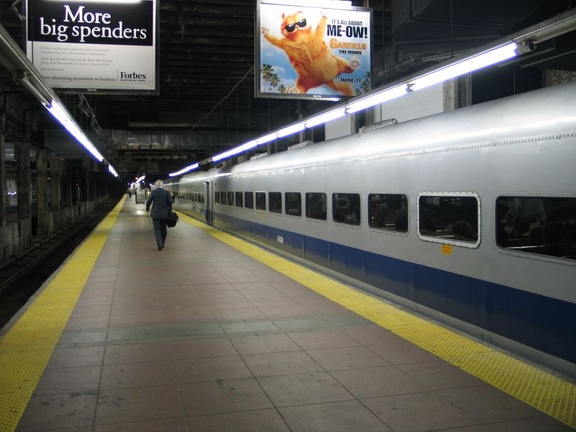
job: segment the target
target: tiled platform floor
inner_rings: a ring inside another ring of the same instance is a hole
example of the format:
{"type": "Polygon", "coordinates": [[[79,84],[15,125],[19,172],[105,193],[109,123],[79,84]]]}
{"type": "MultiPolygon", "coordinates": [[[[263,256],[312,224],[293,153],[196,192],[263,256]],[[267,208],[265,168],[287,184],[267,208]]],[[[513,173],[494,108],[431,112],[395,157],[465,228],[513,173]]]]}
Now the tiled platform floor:
{"type": "Polygon", "coordinates": [[[48,365],[16,430],[24,432],[51,431],[97,432],[286,431],[420,432],[425,431],[482,432],[551,432],[572,430],[567,426],[428,353],[217,240],[201,230],[183,222],[169,232],[165,250],[158,252],[144,206],[127,200],[113,228],[48,365]]]}

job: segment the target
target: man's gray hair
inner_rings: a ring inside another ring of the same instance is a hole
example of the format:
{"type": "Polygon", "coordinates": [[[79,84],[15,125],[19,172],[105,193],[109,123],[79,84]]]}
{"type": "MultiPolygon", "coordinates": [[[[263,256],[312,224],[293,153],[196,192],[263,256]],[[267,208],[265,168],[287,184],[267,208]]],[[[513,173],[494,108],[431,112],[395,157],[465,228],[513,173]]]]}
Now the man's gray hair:
{"type": "Polygon", "coordinates": [[[156,186],[161,186],[163,185],[163,181],[161,180],[157,180],[155,183],[156,186]]]}

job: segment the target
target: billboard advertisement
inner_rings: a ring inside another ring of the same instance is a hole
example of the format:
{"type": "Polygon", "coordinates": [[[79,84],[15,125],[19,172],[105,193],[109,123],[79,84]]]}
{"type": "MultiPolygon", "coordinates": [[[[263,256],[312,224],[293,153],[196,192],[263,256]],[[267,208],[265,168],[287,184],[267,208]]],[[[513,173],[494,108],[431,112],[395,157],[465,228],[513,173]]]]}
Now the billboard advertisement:
{"type": "Polygon", "coordinates": [[[275,97],[307,99],[354,97],[367,92],[371,89],[371,23],[372,15],[370,9],[346,6],[349,2],[323,2],[322,8],[309,1],[306,5],[280,0],[273,3],[265,0],[260,0],[257,5],[255,88],[256,97],[275,97]]]}
{"type": "Polygon", "coordinates": [[[124,93],[143,92],[155,95],[158,91],[157,40],[158,29],[157,14],[158,9],[157,0],[124,1],[56,0],[26,0],[24,7],[26,19],[26,54],[51,88],[81,92],[104,92],[124,93]]]}

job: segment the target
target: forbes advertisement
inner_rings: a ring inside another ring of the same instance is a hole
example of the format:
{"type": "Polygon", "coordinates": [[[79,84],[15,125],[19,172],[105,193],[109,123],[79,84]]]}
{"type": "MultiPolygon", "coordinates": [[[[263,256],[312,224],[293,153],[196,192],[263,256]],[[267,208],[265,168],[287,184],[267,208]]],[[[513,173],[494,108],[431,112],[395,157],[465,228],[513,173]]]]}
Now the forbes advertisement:
{"type": "MultiPolygon", "coordinates": [[[[359,8],[331,9],[329,4],[326,8],[262,2],[258,3],[257,53],[256,76],[257,96],[263,97],[314,98],[335,98],[357,96],[371,90],[371,10],[359,8]]],[[[336,1],[331,4],[345,3],[336,1]]]]}
{"type": "Polygon", "coordinates": [[[103,92],[134,92],[157,93],[157,49],[156,45],[157,25],[157,0],[143,0],[139,2],[58,1],[48,0],[27,0],[25,7],[27,20],[26,39],[26,50],[29,58],[48,84],[56,89],[103,92]]]}

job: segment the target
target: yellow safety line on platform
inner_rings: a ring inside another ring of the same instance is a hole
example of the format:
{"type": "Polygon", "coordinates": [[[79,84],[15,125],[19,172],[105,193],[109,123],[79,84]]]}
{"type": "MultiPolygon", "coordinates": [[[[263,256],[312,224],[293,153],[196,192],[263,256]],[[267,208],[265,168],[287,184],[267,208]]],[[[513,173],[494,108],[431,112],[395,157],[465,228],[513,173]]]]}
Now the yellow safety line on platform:
{"type": "Polygon", "coordinates": [[[215,229],[184,215],[182,219],[207,232],[219,240],[259,261],[356,313],[454,365],[505,392],[570,426],[576,429],[576,386],[553,375],[473,340],[393,306],[380,299],[374,298],[250,243],[219,230],[215,229]]]}
{"type": "Polygon", "coordinates": [[[123,205],[125,200],[121,200],[63,266],[22,316],[16,322],[0,341],[0,432],[9,432],[15,429],[34,391],[76,303],[123,205]]]}

